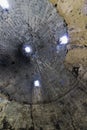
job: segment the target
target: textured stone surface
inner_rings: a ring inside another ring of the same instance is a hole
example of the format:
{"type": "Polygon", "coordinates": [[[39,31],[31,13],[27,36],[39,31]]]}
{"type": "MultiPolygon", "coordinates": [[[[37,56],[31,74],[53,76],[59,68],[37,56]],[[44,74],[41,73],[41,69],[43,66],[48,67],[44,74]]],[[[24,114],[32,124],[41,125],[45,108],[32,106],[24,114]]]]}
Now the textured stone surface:
{"type": "MultiPolygon", "coordinates": [[[[56,102],[52,102],[45,104],[37,104],[32,106],[30,105],[25,105],[13,102],[3,101],[3,108],[1,112],[1,119],[0,117],[1,123],[0,128],[4,130],[19,130],[24,128],[24,130],[32,130],[30,129],[39,130],[58,130],[56,129],[63,130],[83,130],[81,129],[86,130],[87,126],[87,114],[86,116],[87,108],[87,94],[84,89],[82,84],[78,84],[78,88],[75,88],[71,91],[65,95],[60,99],[55,101],[56,102]]],[[[1,109],[1,104],[0,107],[1,109]]]]}
{"type": "Polygon", "coordinates": [[[46,0],[15,0],[13,1],[9,0],[10,5],[10,9],[8,12],[4,11],[0,8],[0,130],[87,130],[87,45],[87,24],[87,4],[86,0],[80,0],[76,1],[72,0],[50,0],[53,4],[46,0]],[[20,45],[27,42],[31,42],[36,51],[35,50],[35,55],[31,60],[31,62],[26,62],[26,59],[21,56],[18,49],[20,45]],[[57,50],[57,45],[59,37],[63,35],[68,32],[70,39],[70,43],[66,46],[59,46],[59,53],[57,50]],[[33,80],[38,76],[41,80],[41,88],[33,87],[33,80]],[[54,9],[57,8],[58,12],[54,9]]]}
{"type": "Polygon", "coordinates": [[[48,100],[54,100],[62,95],[71,89],[72,83],[70,78],[68,72],[66,72],[66,76],[65,77],[61,71],[65,70],[63,65],[61,65],[64,59],[64,57],[66,53],[66,47],[61,46],[60,53],[61,54],[57,54],[57,43],[59,38],[63,35],[67,33],[67,28],[65,27],[65,23],[63,18],[58,14],[56,10],[50,2],[48,1],[43,0],[43,2],[35,0],[26,1],[18,0],[20,1],[15,1],[12,3],[8,2],[11,4],[11,9],[10,7],[9,12],[4,11],[3,13],[1,12],[0,31],[0,44],[1,48],[0,55],[0,62],[1,60],[0,69],[1,74],[0,77],[0,91],[7,96],[9,100],[14,100],[18,102],[29,104],[29,103],[48,102],[50,101],[48,100]],[[26,58],[21,55],[19,49],[23,43],[28,43],[26,42],[31,43],[31,44],[34,49],[34,53],[29,62],[28,60],[27,62],[26,58]],[[33,82],[35,78],[39,78],[40,77],[41,79],[41,88],[36,88],[33,86],[33,82]],[[67,79],[63,83],[62,79],[67,79]],[[65,85],[65,90],[63,89],[64,87],[65,85]],[[61,85],[63,86],[61,89],[61,85]],[[56,79],[61,78],[58,80],[56,79]]]}
{"type": "Polygon", "coordinates": [[[49,0],[55,5],[56,5],[57,8],[59,13],[60,13],[62,17],[63,15],[68,27],[68,32],[70,37],[70,41],[73,45],[74,43],[76,44],[87,45],[87,27],[86,29],[87,21],[87,1],[85,0],[76,0],[78,1],[72,0],[68,0],[70,1],[64,0],[49,0]]]}
{"type": "Polygon", "coordinates": [[[83,92],[82,91],[79,87],[77,90],[77,88],[71,91],[71,92],[67,94],[59,101],[57,101],[52,103],[40,105],[33,106],[33,112],[34,110],[33,114],[34,120],[35,130],[38,130],[40,126],[41,128],[42,126],[43,130],[73,130],[86,130],[87,126],[87,115],[85,114],[86,112],[87,95],[87,94],[83,92]],[[38,125],[39,124],[41,125],[38,125]]]}
{"type": "Polygon", "coordinates": [[[87,1],[85,0],[80,0],[76,1],[72,0],[69,1],[65,0],[50,0],[57,9],[61,16],[63,16],[66,22],[68,30],[70,40],[70,44],[69,47],[67,47],[69,53],[67,53],[66,59],[66,63],[65,63],[67,67],[68,69],[69,67],[69,70],[75,66],[79,67],[80,65],[83,69],[85,65],[85,69],[86,69],[87,63],[87,47],[86,49],[87,45],[87,26],[86,28],[87,22],[87,1]]]}
{"type": "Polygon", "coordinates": [[[32,125],[31,113],[31,109],[29,105],[28,106],[26,105],[22,105],[15,102],[10,102],[7,100],[3,100],[2,98],[3,102],[2,100],[2,106],[0,102],[0,110],[1,108],[0,115],[0,130],[16,130],[14,129],[19,130],[24,128],[26,129],[31,127],[32,125]]]}

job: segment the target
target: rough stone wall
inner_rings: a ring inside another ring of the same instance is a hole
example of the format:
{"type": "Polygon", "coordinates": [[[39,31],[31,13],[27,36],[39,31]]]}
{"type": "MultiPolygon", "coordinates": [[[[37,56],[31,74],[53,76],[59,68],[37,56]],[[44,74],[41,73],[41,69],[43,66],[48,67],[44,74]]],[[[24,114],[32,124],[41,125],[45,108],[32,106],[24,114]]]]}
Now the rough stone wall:
{"type": "Polygon", "coordinates": [[[87,1],[85,0],[75,0],[77,1],[73,0],[50,0],[57,9],[59,13],[63,16],[66,22],[68,27],[68,31],[70,38],[70,42],[73,44],[79,45],[77,44],[83,45],[87,45],[87,26],[86,28],[87,24],[87,1]]]}
{"type": "MultiPolygon", "coordinates": [[[[22,90],[18,89],[14,94],[13,86],[18,76],[20,78],[23,72],[25,78],[26,70],[23,63],[23,67],[15,71],[17,75],[15,81],[14,78],[13,73],[11,73],[13,77],[12,76],[11,81],[9,85],[9,80],[4,81],[9,73],[8,68],[5,72],[3,68],[3,72],[8,73],[1,75],[0,80],[0,88],[4,87],[7,91],[7,94],[1,91],[0,98],[0,130],[87,130],[87,73],[87,26],[87,16],[86,1],[80,0],[55,0],[51,0],[55,8],[59,9],[58,10],[58,15],[60,14],[65,20],[67,26],[70,39],[70,43],[67,47],[67,52],[65,62],[64,62],[65,54],[64,52],[64,57],[58,56],[57,59],[53,60],[52,64],[49,64],[48,59],[46,55],[45,56],[42,61],[43,62],[45,61],[41,69],[44,68],[42,72],[43,78],[45,82],[46,80],[46,85],[44,93],[42,99],[38,102],[39,97],[36,97],[36,92],[39,92],[39,94],[42,94],[40,89],[34,90],[35,94],[33,93],[32,97],[34,104],[23,102],[26,98],[31,99],[27,95],[31,95],[31,93],[28,94],[25,90],[25,97],[21,93],[22,90]],[[8,92],[13,98],[13,94],[18,100],[14,100],[7,98],[9,97],[8,92]],[[66,69],[61,65],[65,63],[66,69]],[[51,79],[51,83],[48,82],[47,79],[51,79]],[[43,103],[43,98],[46,99],[43,103]],[[5,87],[8,86],[8,89],[5,87]],[[44,59],[47,58],[46,61],[44,59]],[[45,75],[47,71],[47,75],[45,75]]],[[[30,35],[29,30],[27,30],[27,26],[26,22],[31,22],[29,23],[35,32],[38,30],[38,33],[43,36],[41,40],[45,41],[44,44],[48,42],[48,37],[50,37],[49,33],[44,34],[45,25],[48,28],[45,23],[39,26],[41,19],[38,19],[38,17],[42,17],[47,20],[48,22],[54,18],[50,27],[51,32],[53,30],[51,36],[56,29],[55,25],[57,24],[56,22],[55,15],[52,16],[49,20],[42,15],[47,15],[40,12],[39,16],[36,14],[34,18],[29,11],[29,19],[27,13],[29,10],[28,5],[26,5],[27,0],[23,1],[17,0],[16,10],[11,12],[11,18],[8,13],[8,18],[5,12],[2,18],[6,20],[9,24],[4,24],[2,19],[0,22],[1,27],[0,32],[7,29],[5,32],[0,34],[0,42],[1,48],[3,44],[6,49],[4,53],[9,54],[9,44],[10,46],[10,50],[11,60],[14,57],[13,52],[15,47],[16,50],[16,42],[17,44],[23,40],[28,42],[29,38],[28,35],[30,35]],[[6,31],[8,35],[7,34],[4,38],[1,34],[5,34],[6,31]],[[16,17],[14,17],[17,12],[19,12],[16,17]],[[20,5],[21,11],[18,9],[20,5]],[[24,4],[20,4],[21,1],[24,4]],[[22,21],[22,15],[24,19],[22,21]],[[39,30],[38,26],[41,28],[39,30]],[[20,25],[23,24],[23,26],[20,25]],[[16,28],[11,28],[14,27],[16,28]],[[13,47],[14,44],[14,48],[13,47]]],[[[55,14],[55,10],[51,4],[51,7],[47,14],[51,15],[49,13],[55,14]]],[[[53,40],[54,46],[57,39],[57,35],[55,32],[55,38],[50,39],[50,41],[53,40]]],[[[38,7],[36,3],[39,2],[35,0],[35,6],[38,7]]],[[[42,10],[44,10],[44,5],[40,2],[43,6],[42,10]]],[[[36,13],[39,10],[36,8],[35,9],[36,13]]],[[[59,21],[58,25],[60,25],[61,21],[59,21]]],[[[21,83],[21,79],[17,81],[21,83]]],[[[37,38],[33,39],[36,41],[37,38]]],[[[45,50],[48,47],[46,46],[45,50]]],[[[33,6],[32,1],[31,4],[33,6]]],[[[52,53],[54,57],[54,54],[52,53]]],[[[66,33],[66,28],[65,31],[66,33]]],[[[41,54],[42,50],[40,53],[41,54]]],[[[23,89],[24,91],[24,86],[23,89]]]]}
{"type": "Polygon", "coordinates": [[[83,86],[81,86],[77,84],[78,85],[78,89],[77,87],[73,89],[65,95],[60,99],[55,101],[56,102],[51,102],[47,104],[43,103],[44,104],[33,105],[31,110],[31,106],[29,105],[25,105],[14,102],[9,102],[5,100],[1,101],[0,104],[0,125],[1,130],[86,130],[87,126],[87,94],[84,89],[83,86]]]}
{"type": "Polygon", "coordinates": [[[68,29],[69,36],[70,40],[70,45],[67,46],[68,52],[66,56],[66,60],[65,61],[66,67],[70,70],[74,69],[72,68],[75,67],[79,67],[79,76],[84,79],[84,76],[86,80],[87,74],[87,66],[86,68],[87,64],[87,1],[85,0],[80,0],[76,1],[72,0],[50,0],[56,8],[61,16],[63,16],[66,22],[68,29]]]}

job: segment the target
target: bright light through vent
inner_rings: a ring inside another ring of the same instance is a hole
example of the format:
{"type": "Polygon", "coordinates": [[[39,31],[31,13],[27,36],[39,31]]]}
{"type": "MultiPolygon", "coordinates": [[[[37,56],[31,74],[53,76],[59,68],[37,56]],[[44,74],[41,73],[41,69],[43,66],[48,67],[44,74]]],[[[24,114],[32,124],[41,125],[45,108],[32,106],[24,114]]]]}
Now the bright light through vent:
{"type": "Polygon", "coordinates": [[[24,49],[26,53],[31,53],[32,51],[31,47],[30,46],[26,46],[24,49]]]}
{"type": "Polygon", "coordinates": [[[39,80],[35,80],[34,83],[35,88],[36,87],[40,87],[40,81],[39,80]]]}
{"type": "Polygon", "coordinates": [[[0,0],[0,6],[4,9],[9,9],[9,4],[7,0],[0,0]]]}
{"type": "Polygon", "coordinates": [[[59,42],[61,44],[67,44],[69,40],[69,39],[67,35],[63,35],[65,36],[60,37],[59,42]]]}

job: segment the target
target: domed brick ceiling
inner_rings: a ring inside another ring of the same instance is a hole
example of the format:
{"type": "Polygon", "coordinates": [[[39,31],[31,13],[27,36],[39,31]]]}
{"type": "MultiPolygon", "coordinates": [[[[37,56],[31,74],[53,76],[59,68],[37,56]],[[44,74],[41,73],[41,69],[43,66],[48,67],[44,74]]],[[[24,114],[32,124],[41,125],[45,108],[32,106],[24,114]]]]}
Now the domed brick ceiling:
{"type": "Polygon", "coordinates": [[[2,9],[0,6],[0,130],[87,130],[87,88],[86,90],[87,82],[87,43],[86,39],[87,29],[87,16],[86,1],[79,0],[78,2],[72,0],[68,1],[64,0],[49,0],[13,0],[15,1],[8,0],[9,5],[9,9],[2,9]],[[63,36],[67,37],[67,44],[62,44],[61,39],[63,36]]]}

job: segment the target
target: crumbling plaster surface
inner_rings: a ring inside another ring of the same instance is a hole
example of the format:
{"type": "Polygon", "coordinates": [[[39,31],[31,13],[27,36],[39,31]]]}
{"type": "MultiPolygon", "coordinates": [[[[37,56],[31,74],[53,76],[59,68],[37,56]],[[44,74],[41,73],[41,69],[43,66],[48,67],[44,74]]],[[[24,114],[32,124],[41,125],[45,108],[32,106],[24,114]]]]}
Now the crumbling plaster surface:
{"type": "MultiPolygon", "coordinates": [[[[64,63],[66,67],[66,69],[70,71],[70,73],[72,73],[73,67],[78,67],[78,75],[74,75],[78,77],[75,77],[70,75],[67,77],[70,77],[69,81],[71,81],[71,80],[76,83],[73,86],[74,82],[69,87],[66,83],[69,82],[66,80],[66,72],[65,70],[61,71],[65,76],[65,77],[63,77],[67,82],[65,82],[66,85],[65,86],[63,89],[64,92],[62,96],[58,95],[57,96],[56,100],[52,101],[52,100],[48,103],[44,102],[39,104],[25,104],[10,100],[2,94],[0,96],[0,130],[87,130],[87,87],[86,89],[87,83],[87,46],[86,48],[87,42],[87,32],[86,25],[87,21],[86,4],[84,1],[80,0],[63,0],[55,1],[57,0],[51,1],[56,7],[56,3],[57,4],[57,8],[60,15],[65,19],[68,29],[68,31],[70,39],[70,43],[67,47],[67,51],[66,58],[64,63]],[[68,87],[70,88],[72,89],[68,89],[68,87]]],[[[56,91],[51,87],[49,93],[51,92],[53,99],[53,95],[55,98],[56,91]]],[[[58,72],[59,70],[59,66],[56,68],[58,72]]],[[[47,68],[46,72],[50,73],[47,68]]],[[[26,20],[27,15],[26,13],[25,18],[26,20]]],[[[12,80],[12,84],[14,82],[13,78],[12,80]]],[[[2,83],[0,81],[0,85],[2,86],[2,83]]],[[[25,32],[21,32],[20,35],[25,32]]],[[[14,40],[15,42],[14,34],[13,36],[14,40]]],[[[26,9],[24,8],[23,12],[26,9]]],[[[26,31],[26,25],[24,28],[25,28],[26,31]]],[[[17,35],[14,32],[15,36],[17,35]]],[[[20,36],[20,40],[22,40],[21,38],[20,36]]],[[[5,86],[4,82],[3,86],[5,86]]],[[[28,10],[27,6],[26,7],[28,10]]]]}
{"type": "Polygon", "coordinates": [[[76,44],[87,45],[87,1],[85,0],[50,0],[57,9],[59,13],[63,16],[67,24],[68,28],[68,32],[70,37],[70,41],[72,44],[76,44]]]}
{"type": "Polygon", "coordinates": [[[63,16],[66,22],[68,28],[68,32],[70,40],[70,45],[67,46],[68,52],[66,56],[66,60],[65,61],[66,67],[70,70],[74,67],[80,67],[81,73],[79,73],[82,78],[84,78],[84,76],[80,74],[84,73],[85,77],[87,77],[86,74],[87,76],[87,68],[86,70],[87,66],[87,1],[85,0],[50,0],[57,9],[61,16],[63,16]],[[85,73],[84,71],[85,69],[85,73]]]}
{"type": "Polygon", "coordinates": [[[79,85],[78,88],[73,89],[72,91],[68,93],[58,101],[57,99],[55,102],[50,102],[46,104],[45,103],[41,104],[32,105],[32,107],[31,109],[31,105],[26,105],[14,102],[10,102],[7,100],[3,100],[2,105],[0,102],[0,108],[2,108],[0,111],[0,130],[86,130],[87,126],[87,113],[86,115],[87,109],[87,94],[82,86],[79,85]]]}

